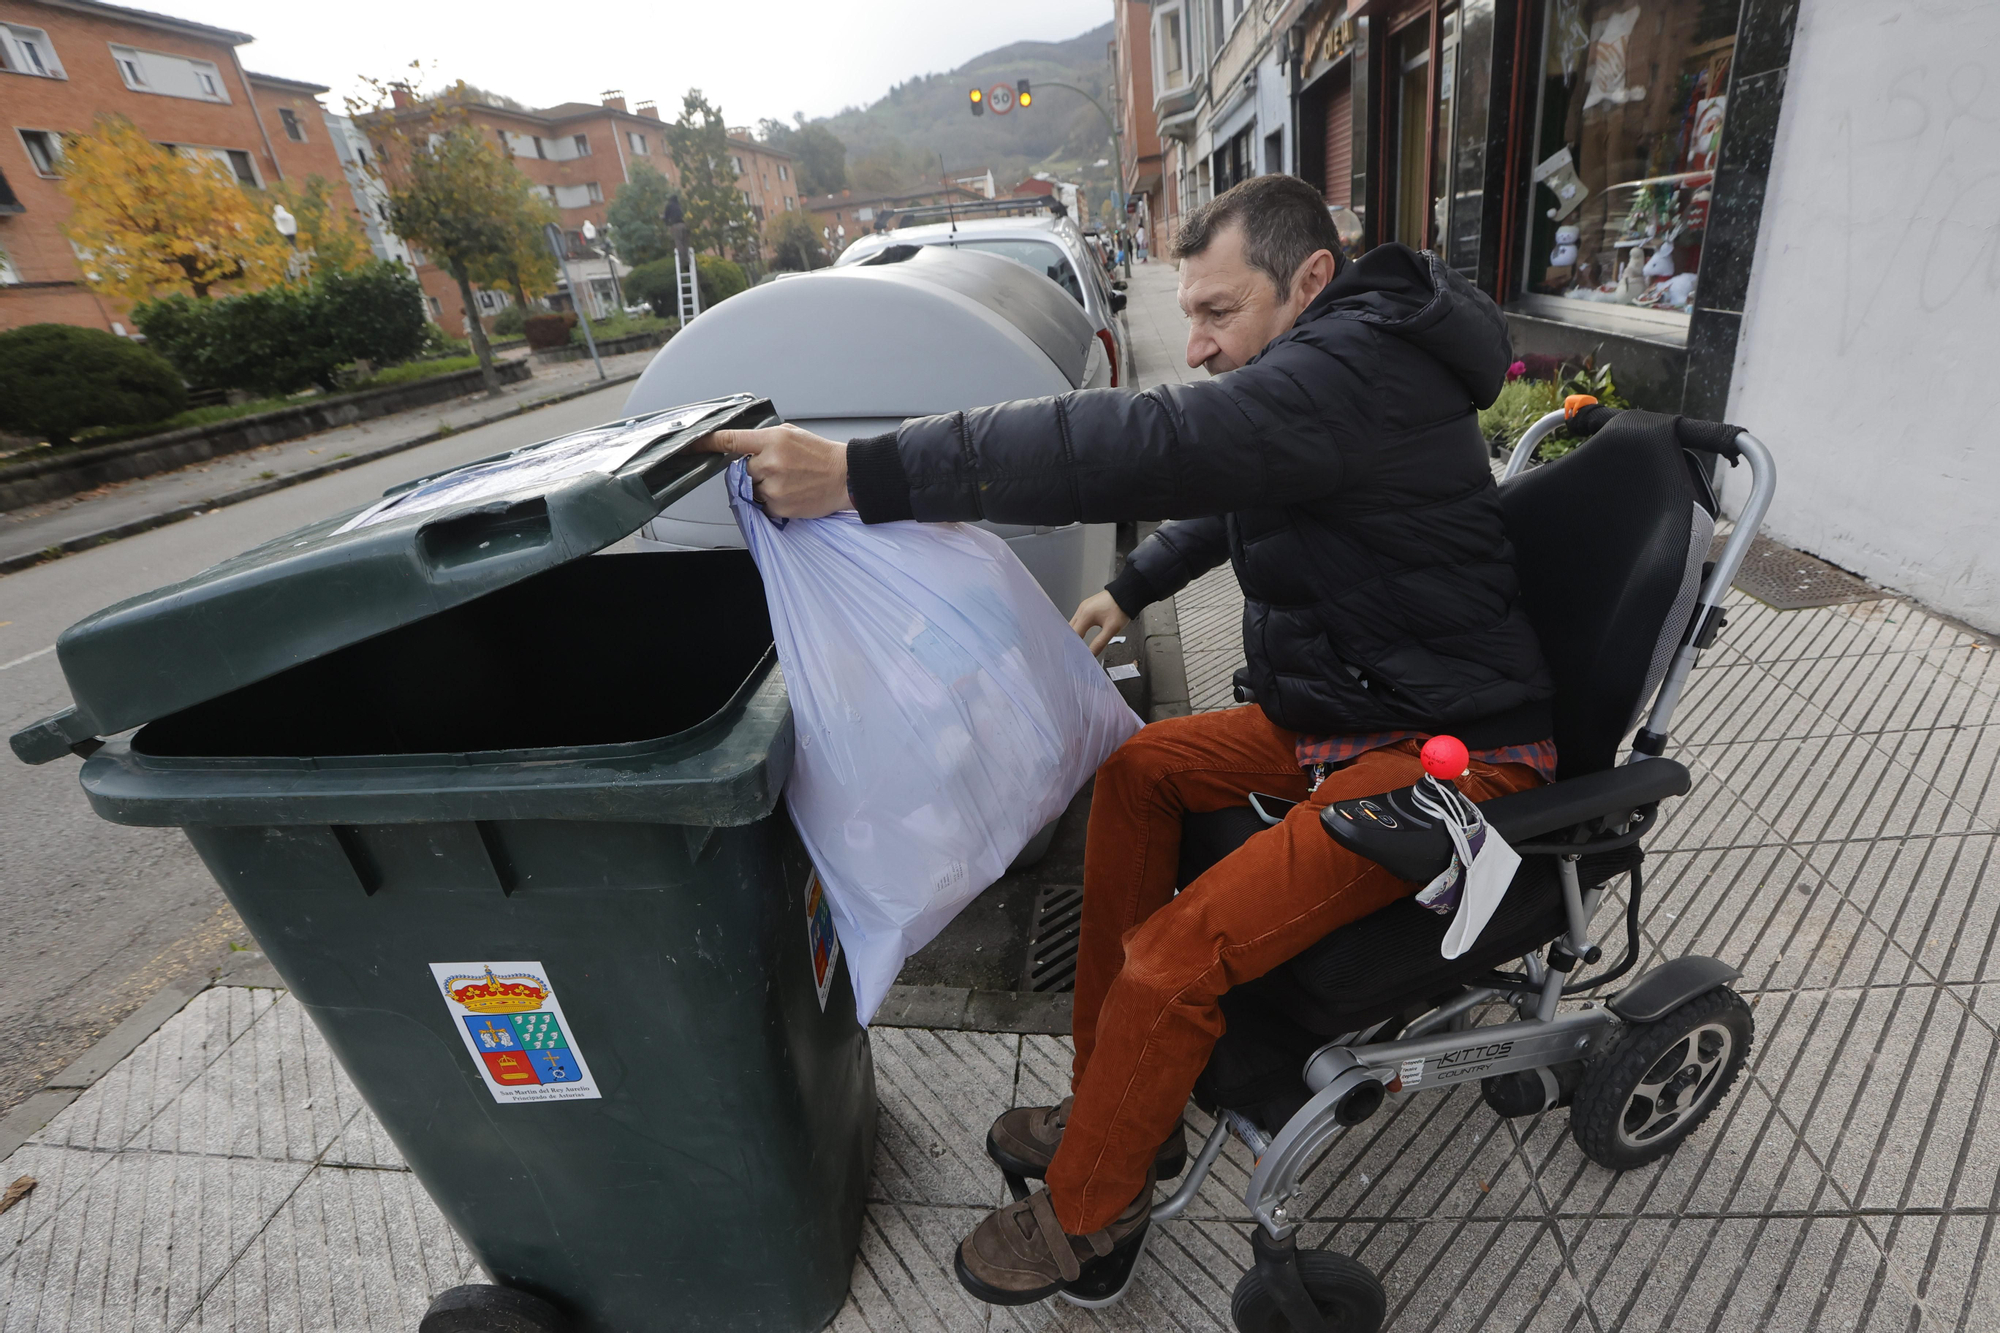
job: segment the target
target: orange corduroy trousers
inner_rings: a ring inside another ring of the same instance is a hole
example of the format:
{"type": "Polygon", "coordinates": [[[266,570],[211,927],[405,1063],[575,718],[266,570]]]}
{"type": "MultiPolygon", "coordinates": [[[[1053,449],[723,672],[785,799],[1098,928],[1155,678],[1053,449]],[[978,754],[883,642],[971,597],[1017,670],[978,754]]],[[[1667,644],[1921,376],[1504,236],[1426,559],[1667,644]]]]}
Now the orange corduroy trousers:
{"type": "MultiPolygon", "coordinates": [[[[1073,1020],[1075,1101],[1046,1180],[1063,1230],[1078,1236],[1107,1226],[1138,1194],[1156,1151],[1173,1127],[1225,1024],[1218,1002],[1225,991],[1268,972],[1338,928],[1418,889],[1341,847],[1318,824],[1319,811],[1330,802],[1407,787],[1421,775],[1418,741],[1407,741],[1365,754],[1327,777],[1310,795],[1295,753],[1296,738],[1250,706],[1149,724],[1112,755],[1097,774],[1089,823],[1073,1020]],[[1300,801],[1280,824],[1262,830],[1176,895],[1181,816],[1241,805],[1252,791],[1300,801]]],[[[1540,784],[1527,766],[1474,763],[1458,788],[1475,802],[1540,784]]]]}

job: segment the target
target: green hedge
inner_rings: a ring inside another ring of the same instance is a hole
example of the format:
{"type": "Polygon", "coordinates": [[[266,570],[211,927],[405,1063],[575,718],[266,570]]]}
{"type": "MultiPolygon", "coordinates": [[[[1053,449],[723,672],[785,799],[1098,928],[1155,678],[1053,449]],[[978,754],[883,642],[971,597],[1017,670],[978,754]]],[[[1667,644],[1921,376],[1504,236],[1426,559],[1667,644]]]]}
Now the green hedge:
{"type": "Polygon", "coordinates": [[[176,369],[154,352],[106,331],[58,324],[35,324],[0,334],[0,429],[41,438],[56,446],[68,445],[79,431],[92,427],[142,424],[161,420],[183,410],[186,394],[176,369]]]}
{"type": "Polygon", "coordinates": [[[235,389],[278,397],[316,385],[329,392],[340,388],[340,368],[361,359],[382,366],[411,359],[434,342],[418,282],[399,266],[378,261],[356,271],[323,275],[306,287],[278,287],[215,300],[198,300],[181,293],[136,307],[133,316],[150,344],[167,357],[195,387],[235,389]]]}

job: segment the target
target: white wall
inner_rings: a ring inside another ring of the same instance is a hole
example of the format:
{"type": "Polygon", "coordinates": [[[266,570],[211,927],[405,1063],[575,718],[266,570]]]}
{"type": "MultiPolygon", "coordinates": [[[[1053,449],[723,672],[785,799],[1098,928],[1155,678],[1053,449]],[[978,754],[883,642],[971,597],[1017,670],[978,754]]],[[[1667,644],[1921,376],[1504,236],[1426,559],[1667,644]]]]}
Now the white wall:
{"type": "Polygon", "coordinates": [[[1779,538],[1984,628],[2000,628],[2000,5],[1987,0],[1805,0],[1801,7],[1734,375],[1728,418],[1766,439],[1779,461],[1779,488],[1768,526],[1779,538]]]}

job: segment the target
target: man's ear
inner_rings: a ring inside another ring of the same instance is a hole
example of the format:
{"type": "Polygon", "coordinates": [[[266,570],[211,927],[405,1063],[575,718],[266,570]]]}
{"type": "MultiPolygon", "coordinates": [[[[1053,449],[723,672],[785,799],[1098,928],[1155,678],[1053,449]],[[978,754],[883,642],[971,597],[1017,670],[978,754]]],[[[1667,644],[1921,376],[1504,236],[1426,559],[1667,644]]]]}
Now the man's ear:
{"type": "Polygon", "coordinates": [[[1309,256],[1295,273],[1293,285],[1293,299],[1301,310],[1311,303],[1332,280],[1338,266],[1335,256],[1329,250],[1321,249],[1309,256]]]}

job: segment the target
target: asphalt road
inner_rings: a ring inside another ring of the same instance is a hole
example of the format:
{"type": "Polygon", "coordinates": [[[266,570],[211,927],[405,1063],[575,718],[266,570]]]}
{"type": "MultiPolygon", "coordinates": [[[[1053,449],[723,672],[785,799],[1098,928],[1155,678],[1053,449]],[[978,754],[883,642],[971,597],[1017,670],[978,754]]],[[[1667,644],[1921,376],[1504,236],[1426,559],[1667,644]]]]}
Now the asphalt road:
{"type": "MultiPolygon", "coordinates": [[[[162,987],[205,975],[248,936],[179,831],[115,826],[95,817],[78,787],[74,759],[30,769],[0,751],[0,1033],[0,1111],[19,1102],[162,987]]],[[[10,733],[70,703],[52,647],[60,630],[101,607],[186,577],[244,549],[328,515],[360,505],[404,480],[620,416],[628,389],[619,386],[477,429],[402,454],[0,579],[0,727],[10,733]]]]}

